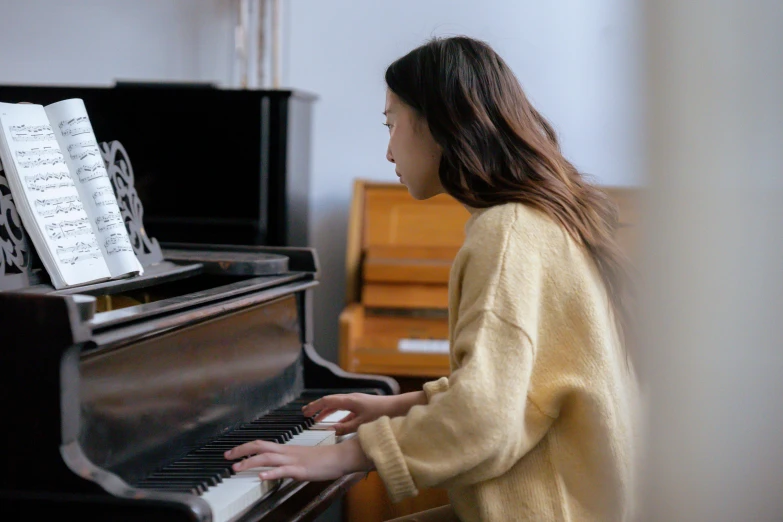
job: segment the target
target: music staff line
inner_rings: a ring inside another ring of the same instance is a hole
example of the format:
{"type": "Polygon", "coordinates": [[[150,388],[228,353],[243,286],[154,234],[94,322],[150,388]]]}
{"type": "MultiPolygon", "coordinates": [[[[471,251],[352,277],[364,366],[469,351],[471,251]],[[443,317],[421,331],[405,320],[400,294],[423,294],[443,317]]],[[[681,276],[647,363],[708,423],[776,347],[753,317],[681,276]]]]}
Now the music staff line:
{"type": "Polygon", "coordinates": [[[92,129],[89,120],[87,116],[83,116],[81,117],[73,118],[69,120],[64,120],[59,123],[59,127],[60,131],[63,136],[76,136],[92,132],[92,129]]]}
{"type": "Polygon", "coordinates": [[[110,205],[116,203],[116,199],[114,197],[114,193],[113,189],[109,186],[105,186],[97,189],[92,195],[94,202],[95,206],[103,206],[110,205]]]}
{"type": "Polygon", "coordinates": [[[82,166],[77,169],[76,173],[81,183],[85,183],[106,176],[108,179],[108,174],[104,166],[99,163],[94,163],[96,164],[82,166]]]}
{"type": "Polygon", "coordinates": [[[83,218],[76,220],[67,220],[56,223],[45,225],[45,229],[51,238],[55,240],[70,237],[76,237],[84,235],[92,235],[93,231],[89,224],[88,218],[83,218]]]}
{"type": "Polygon", "coordinates": [[[71,159],[78,159],[82,161],[90,156],[99,157],[100,153],[97,143],[91,140],[87,140],[69,145],[68,150],[71,159]]]}
{"type": "Polygon", "coordinates": [[[96,141],[88,140],[68,145],[68,149],[69,153],[74,151],[79,148],[98,148],[96,141]]]}
{"type": "Polygon", "coordinates": [[[62,152],[58,149],[47,147],[43,147],[45,148],[39,149],[35,148],[27,151],[21,150],[17,150],[16,153],[17,157],[23,158],[30,157],[34,157],[39,158],[45,156],[58,156],[61,158],[63,157],[62,152]]]}
{"type": "Polygon", "coordinates": [[[117,254],[123,252],[132,252],[133,250],[129,243],[126,247],[125,245],[121,246],[111,247],[107,249],[107,253],[108,255],[112,255],[117,254]]]}
{"type": "Polygon", "coordinates": [[[58,246],[56,252],[61,263],[73,265],[80,261],[84,261],[90,259],[96,259],[102,257],[96,240],[93,236],[92,240],[81,242],[83,241],[77,242],[74,246],[66,247],[58,246]]]}
{"type": "Polygon", "coordinates": [[[54,166],[60,164],[66,164],[62,156],[58,158],[45,158],[41,157],[24,161],[20,161],[19,165],[24,168],[30,168],[38,166],[54,166]]]}
{"type": "Polygon", "coordinates": [[[125,246],[130,247],[130,240],[126,233],[119,232],[113,232],[109,237],[105,239],[104,243],[104,247],[108,250],[112,247],[124,248],[125,246]]]}
{"type": "Polygon", "coordinates": [[[99,216],[95,219],[96,227],[102,232],[113,230],[120,227],[124,227],[124,222],[121,213],[118,211],[110,211],[103,215],[99,216]]]}
{"type": "Polygon", "coordinates": [[[69,196],[63,196],[54,198],[42,199],[36,199],[33,205],[37,208],[41,208],[50,206],[57,205],[65,204],[74,202],[79,201],[79,197],[76,195],[71,195],[69,196]]]}
{"type": "Polygon", "coordinates": [[[29,191],[45,192],[51,189],[74,186],[73,180],[68,172],[47,172],[33,175],[28,175],[24,176],[24,181],[29,191]]]}
{"type": "Polygon", "coordinates": [[[48,132],[54,132],[50,125],[46,124],[42,125],[36,125],[30,126],[26,124],[21,124],[19,125],[13,125],[9,127],[9,128],[12,133],[17,132],[31,133],[48,132]]]}
{"type": "Polygon", "coordinates": [[[52,133],[42,134],[24,135],[20,134],[12,133],[12,140],[18,142],[41,141],[54,141],[56,136],[52,133]]]}
{"type": "Polygon", "coordinates": [[[83,205],[79,202],[72,202],[72,203],[57,205],[54,207],[36,211],[36,213],[45,218],[49,218],[54,216],[58,214],[66,214],[70,212],[83,210],[83,205]]]}

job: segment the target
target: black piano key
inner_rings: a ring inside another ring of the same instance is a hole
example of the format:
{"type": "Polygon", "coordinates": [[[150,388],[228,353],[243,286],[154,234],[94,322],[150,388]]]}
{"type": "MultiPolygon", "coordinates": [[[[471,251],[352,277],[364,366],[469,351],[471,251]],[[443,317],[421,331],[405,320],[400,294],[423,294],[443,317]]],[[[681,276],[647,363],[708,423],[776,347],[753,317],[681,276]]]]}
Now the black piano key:
{"type": "Polygon", "coordinates": [[[230,463],[226,464],[217,462],[201,463],[194,463],[189,461],[170,465],[167,469],[181,469],[210,470],[220,474],[224,477],[228,477],[235,474],[232,466],[235,461],[223,461],[230,463]]]}
{"type": "Polygon", "coordinates": [[[156,486],[136,486],[141,489],[160,490],[170,492],[187,493],[197,495],[201,493],[195,488],[184,486],[154,485],[156,486]]]}
{"type": "Polygon", "coordinates": [[[255,429],[249,430],[238,430],[230,434],[223,436],[215,442],[226,442],[238,440],[253,441],[271,434],[282,433],[286,438],[286,440],[291,440],[296,433],[290,432],[278,432],[260,429],[255,429]]]}
{"type": "Polygon", "coordinates": [[[280,420],[273,421],[275,422],[267,421],[253,421],[244,425],[233,432],[243,431],[260,428],[273,429],[284,429],[292,431],[296,434],[300,433],[304,430],[303,422],[294,421],[286,423],[280,420]]]}
{"type": "Polygon", "coordinates": [[[262,420],[266,418],[273,418],[294,419],[299,420],[305,423],[308,419],[312,419],[314,417],[310,417],[301,415],[300,408],[295,409],[297,410],[286,413],[275,413],[268,417],[262,417],[257,420],[262,420]]]}
{"type": "Polygon", "coordinates": [[[211,456],[213,455],[194,455],[183,458],[175,462],[178,464],[189,465],[203,465],[222,464],[226,466],[229,466],[234,463],[241,461],[241,459],[225,459],[224,455],[222,454],[211,456]]]}
{"type": "Polygon", "coordinates": [[[294,435],[293,430],[288,429],[265,427],[262,425],[257,425],[244,428],[239,428],[229,433],[225,434],[220,437],[213,440],[221,440],[221,439],[241,431],[252,431],[266,435],[272,436],[279,435],[286,435],[290,436],[294,435]]]}
{"type": "Polygon", "coordinates": [[[219,477],[214,470],[205,469],[189,470],[175,469],[169,468],[165,468],[154,472],[147,476],[144,480],[150,479],[167,478],[173,479],[194,480],[201,479],[209,481],[213,480],[218,481],[219,477]]]}
{"type": "Polygon", "coordinates": [[[206,486],[201,478],[173,477],[164,478],[158,477],[147,477],[138,482],[139,486],[187,486],[195,488],[206,488],[206,486]]]}
{"type": "MultiPolygon", "coordinates": [[[[231,449],[240,444],[232,443],[216,443],[212,442],[190,453],[192,455],[215,454],[222,454],[229,449],[231,449]]],[[[268,435],[257,437],[254,439],[265,440],[278,443],[284,443],[291,438],[281,434],[277,435],[268,435]]]]}
{"type": "Polygon", "coordinates": [[[167,473],[171,471],[179,471],[196,473],[207,470],[207,471],[211,471],[218,481],[222,481],[222,479],[230,477],[232,475],[230,467],[220,467],[216,466],[212,467],[206,466],[199,466],[185,465],[187,466],[172,465],[161,471],[167,473]]]}
{"type": "MultiPolygon", "coordinates": [[[[302,416],[291,419],[298,425],[300,425],[306,428],[310,427],[314,422],[314,417],[306,417],[302,416]]],[[[250,422],[250,424],[260,424],[262,425],[268,422],[265,417],[250,422]]],[[[276,417],[269,417],[269,420],[276,419],[285,419],[286,417],[276,417]]]]}
{"type": "Polygon", "coordinates": [[[296,417],[291,417],[275,415],[274,416],[262,417],[246,423],[245,425],[269,425],[292,426],[302,426],[306,419],[304,416],[296,417]]]}
{"type": "Polygon", "coordinates": [[[231,465],[244,459],[227,460],[224,456],[225,451],[254,440],[266,440],[282,444],[313,426],[315,417],[302,415],[302,407],[323,396],[341,392],[334,390],[305,390],[300,397],[269,412],[243,424],[237,428],[216,438],[200,447],[194,449],[182,458],[155,472],[139,483],[141,487],[200,493],[225,478],[235,474],[231,465]]]}
{"type": "Polygon", "coordinates": [[[219,461],[217,459],[213,461],[208,461],[204,460],[198,461],[193,460],[187,461],[178,461],[170,464],[160,471],[171,469],[193,469],[197,470],[201,469],[206,470],[210,470],[218,472],[222,469],[226,469],[231,467],[235,461],[230,461],[223,459],[219,461]]]}
{"type": "MultiPolygon", "coordinates": [[[[209,450],[210,449],[223,449],[223,451],[227,451],[247,442],[261,439],[261,437],[252,437],[254,438],[242,439],[232,439],[228,438],[224,440],[211,442],[210,444],[205,446],[201,449],[209,450]]],[[[282,435],[281,434],[280,439],[283,443],[291,439],[291,437],[282,435]]]]}
{"type": "MultiPolygon", "coordinates": [[[[275,431],[264,431],[257,436],[252,439],[271,440],[275,442],[279,439],[285,442],[291,440],[293,434],[287,431],[273,430],[275,431]]],[[[216,439],[209,443],[204,445],[203,447],[206,447],[212,444],[220,444],[223,440],[228,441],[232,440],[229,435],[225,435],[224,438],[216,439]]]]}
{"type": "Polygon", "coordinates": [[[214,440],[219,440],[225,436],[229,436],[235,433],[243,431],[252,431],[268,433],[272,435],[279,434],[285,434],[292,436],[295,432],[291,425],[285,426],[260,423],[256,423],[244,427],[238,428],[230,433],[229,432],[214,440]]]}
{"type": "MultiPolygon", "coordinates": [[[[266,438],[266,434],[264,432],[256,431],[249,431],[239,431],[222,439],[221,438],[221,442],[230,442],[237,441],[240,443],[248,442],[258,440],[263,440],[266,438]]],[[[291,434],[284,439],[286,440],[291,440],[295,434],[291,434]]]]}
{"type": "Polygon", "coordinates": [[[304,417],[302,409],[302,405],[295,405],[287,407],[283,409],[272,410],[263,415],[258,417],[261,418],[275,416],[280,417],[291,418],[304,417]]]}
{"type": "Polygon", "coordinates": [[[223,444],[216,444],[202,450],[198,450],[200,455],[211,455],[224,456],[225,452],[233,449],[240,445],[246,443],[242,441],[237,441],[235,442],[227,442],[223,444]]]}
{"type": "Polygon", "coordinates": [[[272,424],[277,423],[285,425],[294,425],[299,424],[304,421],[305,416],[292,416],[276,414],[270,414],[251,420],[246,424],[272,424]]]}
{"type": "Polygon", "coordinates": [[[302,411],[302,407],[297,405],[283,410],[272,410],[261,416],[258,418],[273,417],[294,418],[298,418],[305,417],[302,411]]]}
{"type": "MultiPolygon", "coordinates": [[[[254,425],[238,428],[229,434],[227,436],[236,435],[242,435],[256,433],[264,435],[272,430],[280,430],[280,428],[272,427],[262,424],[254,424],[254,425]]],[[[293,437],[293,436],[303,432],[305,430],[300,426],[291,425],[285,433],[287,433],[293,437]]]]}
{"type": "Polygon", "coordinates": [[[214,474],[215,473],[206,474],[194,472],[181,473],[171,472],[162,472],[160,473],[154,473],[144,479],[147,480],[179,480],[192,481],[205,484],[207,486],[214,486],[223,481],[222,479],[214,474]]]}
{"type": "Polygon", "coordinates": [[[144,489],[176,489],[174,488],[188,489],[196,494],[203,494],[207,488],[203,483],[190,481],[177,481],[159,480],[144,480],[138,483],[138,487],[144,489]]]}

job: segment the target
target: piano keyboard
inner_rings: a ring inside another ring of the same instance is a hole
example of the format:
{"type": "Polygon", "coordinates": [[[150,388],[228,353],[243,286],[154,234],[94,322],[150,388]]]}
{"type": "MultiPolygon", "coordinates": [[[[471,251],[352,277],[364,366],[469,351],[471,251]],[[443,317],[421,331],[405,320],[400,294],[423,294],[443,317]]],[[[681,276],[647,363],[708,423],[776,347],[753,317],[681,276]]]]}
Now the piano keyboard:
{"type": "Polygon", "coordinates": [[[212,511],[214,522],[231,522],[239,518],[253,506],[281,486],[286,481],[276,480],[261,480],[258,474],[266,468],[253,468],[237,473],[230,466],[238,460],[226,460],[223,452],[244,443],[255,440],[265,440],[283,444],[313,446],[337,443],[334,432],[329,428],[347,415],[347,411],[334,412],[317,424],[312,417],[305,417],[301,412],[302,407],[323,394],[310,394],[306,392],[300,398],[251,421],[189,453],[182,458],[158,470],[136,484],[137,488],[189,493],[198,495],[208,503],[212,511]]]}

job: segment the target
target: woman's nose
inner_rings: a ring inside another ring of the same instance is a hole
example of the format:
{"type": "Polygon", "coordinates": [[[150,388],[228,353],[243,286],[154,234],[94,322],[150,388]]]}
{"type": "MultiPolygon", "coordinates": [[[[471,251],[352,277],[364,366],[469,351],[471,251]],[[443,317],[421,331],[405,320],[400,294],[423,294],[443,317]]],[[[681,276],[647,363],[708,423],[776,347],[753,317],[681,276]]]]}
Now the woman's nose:
{"type": "Polygon", "coordinates": [[[395,163],[394,159],[392,155],[390,147],[388,148],[387,149],[386,158],[389,162],[394,163],[395,163]]]}

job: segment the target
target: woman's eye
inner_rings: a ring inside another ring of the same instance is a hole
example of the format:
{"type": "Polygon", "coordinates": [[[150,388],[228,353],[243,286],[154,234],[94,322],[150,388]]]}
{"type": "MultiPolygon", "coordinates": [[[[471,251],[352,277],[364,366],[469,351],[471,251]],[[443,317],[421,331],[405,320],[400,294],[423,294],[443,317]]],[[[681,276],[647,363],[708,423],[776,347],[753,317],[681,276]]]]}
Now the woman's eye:
{"type": "Polygon", "coordinates": [[[392,126],[392,125],[388,123],[383,123],[383,125],[389,129],[390,131],[392,126]]]}

